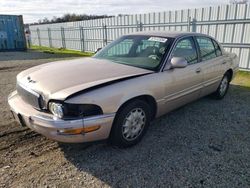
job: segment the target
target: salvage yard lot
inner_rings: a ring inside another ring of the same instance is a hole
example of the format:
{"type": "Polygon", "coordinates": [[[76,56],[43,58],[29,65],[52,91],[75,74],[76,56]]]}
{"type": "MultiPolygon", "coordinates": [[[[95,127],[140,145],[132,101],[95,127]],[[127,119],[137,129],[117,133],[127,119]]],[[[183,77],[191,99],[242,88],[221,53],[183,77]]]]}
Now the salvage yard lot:
{"type": "Polygon", "coordinates": [[[76,58],[73,54],[51,54],[34,51],[27,52],[12,52],[0,53],[0,176],[0,187],[30,187],[34,186],[53,187],[77,187],[81,186],[96,187],[165,187],[169,186],[188,187],[250,187],[250,181],[250,81],[250,73],[240,73],[233,82],[228,94],[224,100],[219,101],[206,97],[170,113],[158,119],[154,120],[143,140],[137,145],[131,148],[122,150],[103,143],[93,144],[60,144],[50,140],[26,128],[20,127],[12,118],[7,105],[7,96],[15,87],[15,77],[20,71],[39,64],[57,60],[76,58]]]}

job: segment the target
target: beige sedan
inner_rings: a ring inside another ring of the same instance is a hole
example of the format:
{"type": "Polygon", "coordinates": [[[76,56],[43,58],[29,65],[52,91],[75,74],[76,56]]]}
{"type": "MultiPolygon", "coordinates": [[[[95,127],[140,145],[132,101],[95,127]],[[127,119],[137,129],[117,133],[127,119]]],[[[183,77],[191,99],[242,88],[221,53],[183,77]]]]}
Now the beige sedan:
{"type": "Polygon", "coordinates": [[[10,94],[8,101],[12,112],[16,120],[23,126],[27,126],[37,132],[51,139],[61,142],[77,143],[82,142],[88,142],[108,139],[111,143],[120,147],[127,147],[138,143],[146,132],[151,120],[194,100],[210,94],[217,99],[221,99],[226,95],[230,82],[238,69],[238,59],[235,54],[225,52],[220,44],[210,36],[194,33],[166,32],[141,32],[123,36],[111,43],[91,58],[84,58],[73,60],[67,60],[40,65],[24,71],[17,75],[17,90],[10,94]]]}

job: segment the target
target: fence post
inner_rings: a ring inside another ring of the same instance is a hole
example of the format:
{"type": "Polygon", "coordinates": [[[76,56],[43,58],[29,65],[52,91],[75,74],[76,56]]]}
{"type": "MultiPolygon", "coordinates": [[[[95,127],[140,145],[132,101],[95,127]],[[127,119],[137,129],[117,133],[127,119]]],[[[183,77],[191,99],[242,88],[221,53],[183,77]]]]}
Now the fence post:
{"type": "Polygon", "coordinates": [[[40,31],[38,27],[37,30],[37,34],[39,46],[41,46],[41,44],[40,31]]]}
{"type": "Polygon", "coordinates": [[[136,28],[137,26],[136,30],[139,31],[143,31],[143,23],[138,21],[137,20],[137,24],[136,28]]]}
{"type": "Polygon", "coordinates": [[[191,17],[188,17],[188,23],[187,28],[188,26],[187,31],[190,32],[191,19],[191,17]]]}
{"type": "Polygon", "coordinates": [[[141,21],[139,24],[140,31],[143,31],[143,25],[141,21]]]}
{"type": "Polygon", "coordinates": [[[65,35],[64,29],[65,28],[61,27],[61,36],[62,44],[62,48],[65,49],[66,48],[65,35]]]}
{"type": "Polygon", "coordinates": [[[106,46],[108,42],[107,39],[107,26],[105,25],[103,25],[103,46],[106,46]]]}
{"type": "Polygon", "coordinates": [[[85,50],[84,37],[84,32],[83,27],[80,27],[80,39],[81,47],[81,51],[84,52],[85,50]]]}
{"type": "Polygon", "coordinates": [[[196,28],[197,24],[196,25],[197,20],[194,18],[193,17],[192,24],[192,32],[196,32],[196,28]]]}
{"type": "Polygon", "coordinates": [[[51,30],[52,29],[48,28],[48,36],[49,42],[49,46],[52,47],[52,41],[51,34],[51,30]]]}

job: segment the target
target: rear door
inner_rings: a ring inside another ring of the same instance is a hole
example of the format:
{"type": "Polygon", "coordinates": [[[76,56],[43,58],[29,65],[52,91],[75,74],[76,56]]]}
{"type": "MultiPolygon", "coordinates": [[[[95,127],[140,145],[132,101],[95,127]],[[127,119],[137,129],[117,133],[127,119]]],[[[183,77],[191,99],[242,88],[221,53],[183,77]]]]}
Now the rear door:
{"type": "Polygon", "coordinates": [[[196,39],[198,46],[200,54],[200,58],[202,62],[202,66],[201,66],[203,73],[203,88],[201,92],[201,96],[204,96],[213,92],[216,90],[223,76],[224,72],[223,66],[225,62],[224,61],[221,50],[218,44],[212,39],[208,37],[202,36],[197,36],[196,39]]]}
{"type": "Polygon", "coordinates": [[[203,79],[202,73],[201,64],[198,60],[198,53],[195,42],[193,37],[187,37],[179,39],[179,40],[174,47],[171,55],[169,59],[170,61],[172,57],[181,57],[186,59],[188,63],[188,66],[184,68],[176,68],[165,71],[166,76],[171,77],[172,83],[167,82],[166,88],[165,99],[165,103],[168,111],[199,98],[202,86],[202,77],[203,79]]]}

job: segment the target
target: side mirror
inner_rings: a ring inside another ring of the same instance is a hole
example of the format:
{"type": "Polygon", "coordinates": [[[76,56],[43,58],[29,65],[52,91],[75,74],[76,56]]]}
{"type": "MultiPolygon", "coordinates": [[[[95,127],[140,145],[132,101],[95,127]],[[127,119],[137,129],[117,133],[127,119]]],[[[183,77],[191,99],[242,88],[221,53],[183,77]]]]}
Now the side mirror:
{"type": "Polygon", "coordinates": [[[99,52],[102,48],[97,48],[97,51],[96,49],[95,53],[99,52]]]}
{"type": "Polygon", "coordinates": [[[181,57],[173,57],[171,60],[171,68],[184,68],[188,65],[187,60],[181,57]]]}

